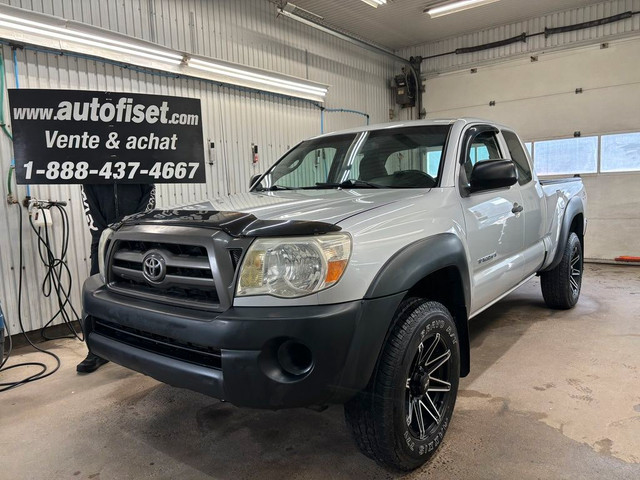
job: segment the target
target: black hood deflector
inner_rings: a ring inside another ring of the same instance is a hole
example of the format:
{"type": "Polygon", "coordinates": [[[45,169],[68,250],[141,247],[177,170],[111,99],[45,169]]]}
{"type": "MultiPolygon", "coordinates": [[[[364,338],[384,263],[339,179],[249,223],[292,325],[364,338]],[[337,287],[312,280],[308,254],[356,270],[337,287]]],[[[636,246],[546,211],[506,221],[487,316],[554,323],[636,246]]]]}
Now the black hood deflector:
{"type": "Polygon", "coordinates": [[[229,211],[219,211],[207,209],[198,209],[198,207],[206,207],[206,204],[197,204],[183,209],[167,210],[158,209],[129,216],[111,227],[116,230],[124,226],[149,224],[150,225],[166,225],[218,229],[234,237],[263,237],[288,236],[317,235],[340,231],[340,227],[333,224],[315,221],[293,220],[262,220],[249,213],[229,211]]]}

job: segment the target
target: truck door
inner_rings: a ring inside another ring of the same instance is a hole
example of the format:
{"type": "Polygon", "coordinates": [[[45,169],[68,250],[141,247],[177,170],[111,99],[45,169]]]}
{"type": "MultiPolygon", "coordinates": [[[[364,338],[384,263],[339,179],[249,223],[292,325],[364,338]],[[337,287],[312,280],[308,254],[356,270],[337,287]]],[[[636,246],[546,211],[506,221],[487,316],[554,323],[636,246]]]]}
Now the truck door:
{"type": "Polygon", "coordinates": [[[533,174],[529,159],[519,138],[514,132],[502,129],[501,133],[505,142],[505,148],[518,169],[518,181],[522,198],[524,226],[523,271],[523,276],[526,277],[534,273],[542,266],[545,256],[545,250],[543,238],[546,233],[546,204],[543,190],[537,179],[533,174]]]}
{"type": "Polygon", "coordinates": [[[518,184],[503,188],[479,191],[471,193],[469,180],[474,165],[479,162],[496,159],[508,159],[509,155],[500,148],[499,132],[495,127],[487,125],[477,125],[468,128],[463,137],[458,179],[462,206],[466,227],[467,243],[470,256],[470,268],[474,285],[471,306],[471,314],[475,313],[519,283],[523,278],[523,261],[522,254],[524,239],[524,220],[521,214],[522,198],[518,184]]]}

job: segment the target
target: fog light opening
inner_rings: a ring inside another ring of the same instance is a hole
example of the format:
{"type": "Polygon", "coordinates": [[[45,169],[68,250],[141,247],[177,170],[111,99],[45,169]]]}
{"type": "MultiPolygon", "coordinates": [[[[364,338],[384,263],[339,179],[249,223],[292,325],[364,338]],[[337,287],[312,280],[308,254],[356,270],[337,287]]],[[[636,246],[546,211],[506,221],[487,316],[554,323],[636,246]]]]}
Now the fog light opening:
{"type": "Polygon", "coordinates": [[[304,344],[291,340],[287,340],[279,346],[277,353],[277,358],[280,365],[284,371],[292,375],[301,376],[310,372],[313,366],[313,360],[311,352],[304,344]]]}

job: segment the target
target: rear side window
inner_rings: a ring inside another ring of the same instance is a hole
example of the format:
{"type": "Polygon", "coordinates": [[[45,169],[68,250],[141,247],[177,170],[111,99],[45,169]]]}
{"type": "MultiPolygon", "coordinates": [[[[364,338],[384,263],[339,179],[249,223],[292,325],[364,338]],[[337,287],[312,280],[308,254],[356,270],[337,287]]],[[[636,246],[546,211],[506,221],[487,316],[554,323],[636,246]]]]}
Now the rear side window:
{"type": "Polygon", "coordinates": [[[502,132],[512,159],[517,167],[518,173],[518,181],[521,186],[532,180],[532,172],[528,160],[521,143],[516,135],[512,132],[504,130],[502,132]]]}

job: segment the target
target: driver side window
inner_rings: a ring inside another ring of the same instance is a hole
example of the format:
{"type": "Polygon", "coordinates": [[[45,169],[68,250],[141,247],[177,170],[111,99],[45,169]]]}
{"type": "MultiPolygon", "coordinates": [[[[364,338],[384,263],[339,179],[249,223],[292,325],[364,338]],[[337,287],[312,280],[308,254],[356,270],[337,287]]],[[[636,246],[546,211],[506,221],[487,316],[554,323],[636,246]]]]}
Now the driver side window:
{"type": "Polygon", "coordinates": [[[476,163],[491,159],[502,159],[503,157],[500,150],[496,134],[495,132],[490,131],[480,133],[474,138],[465,155],[465,160],[463,166],[463,170],[466,176],[466,184],[468,185],[473,167],[476,163]]]}

